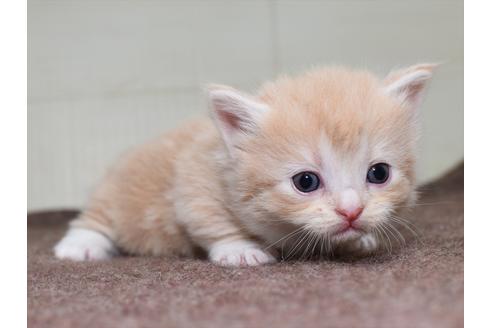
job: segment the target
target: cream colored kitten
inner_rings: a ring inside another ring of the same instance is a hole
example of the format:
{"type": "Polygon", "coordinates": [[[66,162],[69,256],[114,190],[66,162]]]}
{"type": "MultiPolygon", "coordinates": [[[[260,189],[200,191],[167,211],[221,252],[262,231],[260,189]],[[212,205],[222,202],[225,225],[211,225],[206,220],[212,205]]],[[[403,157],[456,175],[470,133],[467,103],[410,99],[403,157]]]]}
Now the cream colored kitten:
{"type": "Polygon", "coordinates": [[[212,118],[190,123],[131,152],[112,169],[93,195],[86,210],[71,223],[68,234],[53,248],[57,257],[75,260],[103,260],[117,254],[117,250],[139,255],[173,255],[192,256],[196,248],[205,250],[213,263],[233,266],[271,263],[281,258],[302,257],[339,250],[366,253],[378,248],[377,233],[401,207],[407,207],[414,199],[415,178],[414,173],[415,154],[418,131],[417,116],[424,86],[431,76],[434,65],[424,64],[393,72],[382,81],[366,71],[354,71],[338,67],[314,70],[295,78],[283,78],[264,85],[255,97],[224,86],[212,86],[209,91],[212,118]]]}

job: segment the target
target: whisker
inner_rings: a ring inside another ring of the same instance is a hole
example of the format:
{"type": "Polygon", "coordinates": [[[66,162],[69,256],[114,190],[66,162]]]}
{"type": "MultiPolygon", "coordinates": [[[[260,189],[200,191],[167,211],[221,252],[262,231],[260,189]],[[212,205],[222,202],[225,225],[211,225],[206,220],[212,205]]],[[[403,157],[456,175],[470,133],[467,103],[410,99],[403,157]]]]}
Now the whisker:
{"type": "Polygon", "coordinates": [[[301,257],[302,260],[305,260],[306,253],[308,253],[308,250],[310,245],[313,240],[313,234],[311,230],[309,233],[310,238],[309,236],[308,240],[307,245],[305,248],[303,253],[301,257]]]}
{"type": "Polygon", "coordinates": [[[310,260],[312,257],[314,248],[315,245],[318,238],[318,234],[317,233],[313,233],[312,241],[308,246],[308,251],[306,255],[306,259],[310,260]],[[313,248],[311,248],[311,244],[313,247],[313,248]]]}
{"type": "Polygon", "coordinates": [[[294,246],[295,247],[292,247],[287,255],[286,260],[288,260],[292,254],[293,255],[296,254],[297,250],[303,242],[304,239],[309,235],[309,231],[305,230],[303,231],[301,231],[301,236],[299,236],[294,246]]]}
{"type": "Polygon", "coordinates": [[[374,232],[375,232],[378,239],[384,246],[386,250],[388,253],[390,252],[387,244],[385,239],[383,237],[380,229],[379,226],[375,226],[374,228],[374,232]]]}
{"type": "Polygon", "coordinates": [[[390,219],[395,221],[395,222],[399,223],[406,228],[411,232],[417,237],[422,234],[421,233],[420,230],[411,222],[408,220],[398,216],[395,214],[394,214],[390,216],[390,219]]]}
{"type": "Polygon", "coordinates": [[[408,220],[398,216],[395,214],[394,213],[391,217],[396,220],[406,224],[410,227],[413,227],[416,231],[420,233],[419,229],[412,223],[408,220]]]}
{"type": "Polygon", "coordinates": [[[410,227],[413,227],[416,231],[420,233],[419,229],[409,220],[404,218],[400,216],[394,211],[393,210],[390,216],[390,217],[394,219],[402,222],[403,223],[404,223],[410,227]]]}
{"type": "Polygon", "coordinates": [[[327,236],[328,242],[328,249],[331,255],[332,258],[334,255],[334,248],[332,244],[332,240],[331,240],[330,236],[327,236]]]}
{"type": "MultiPolygon", "coordinates": [[[[282,243],[281,252],[281,257],[283,261],[285,259],[284,254],[284,249],[286,240],[285,239],[282,243]]],[[[298,235],[299,234],[301,234],[301,237],[303,232],[302,230],[297,230],[294,234],[289,237],[290,238],[292,238],[298,235]]]]}
{"type": "Polygon", "coordinates": [[[311,250],[311,255],[310,260],[315,255],[316,247],[317,246],[319,241],[320,241],[320,236],[319,234],[315,234],[315,243],[313,245],[312,252],[311,250]]]}
{"type": "Polygon", "coordinates": [[[326,238],[324,233],[323,235],[322,233],[321,238],[320,253],[320,258],[324,258],[323,252],[326,238]]]}
{"type": "Polygon", "coordinates": [[[421,234],[417,227],[406,220],[402,218],[394,216],[390,216],[389,219],[390,220],[400,225],[409,231],[416,239],[416,240],[422,244],[424,244],[420,236],[421,234]]]}
{"type": "Polygon", "coordinates": [[[408,205],[401,205],[398,207],[405,208],[409,208],[419,206],[424,206],[441,205],[445,205],[454,204],[454,202],[450,201],[442,201],[440,202],[420,203],[419,203],[408,205]]]}
{"type": "Polygon", "coordinates": [[[392,245],[391,240],[388,235],[384,226],[380,224],[379,226],[381,229],[381,231],[386,238],[388,242],[389,252],[390,253],[392,253],[392,245]]]}
{"type": "Polygon", "coordinates": [[[265,250],[266,250],[275,245],[281,241],[285,240],[285,239],[290,237],[294,234],[298,232],[305,227],[303,226],[302,226],[297,229],[289,233],[281,238],[275,242],[271,244],[264,248],[262,249],[265,250]]]}
{"type": "Polygon", "coordinates": [[[398,242],[398,246],[401,247],[405,245],[405,241],[404,239],[399,232],[390,224],[383,223],[383,224],[386,229],[386,230],[393,239],[398,242]],[[393,232],[397,231],[396,232],[396,233],[393,232]],[[401,238],[399,237],[401,236],[401,238]]]}
{"type": "Polygon", "coordinates": [[[401,242],[400,246],[406,246],[406,240],[405,238],[399,230],[391,224],[387,224],[388,228],[394,231],[396,235],[401,242]]]}

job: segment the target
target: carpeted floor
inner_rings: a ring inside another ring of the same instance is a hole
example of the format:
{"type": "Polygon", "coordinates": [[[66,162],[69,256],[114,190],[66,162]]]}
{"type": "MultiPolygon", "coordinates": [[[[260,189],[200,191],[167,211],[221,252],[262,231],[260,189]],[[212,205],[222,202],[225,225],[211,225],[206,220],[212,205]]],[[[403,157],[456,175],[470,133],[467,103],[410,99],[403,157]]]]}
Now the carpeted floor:
{"type": "Polygon", "coordinates": [[[405,248],[393,253],[360,260],[345,260],[314,262],[290,262],[262,267],[232,269],[218,267],[201,260],[126,257],[99,263],[75,263],[57,260],[52,256],[51,248],[64,232],[67,220],[76,215],[74,211],[28,214],[28,327],[284,327],[412,327],[463,327],[463,207],[463,165],[438,181],[423,187],[419,205],[409,217],[420,231],[421,243],[416,240],[409,242],[405,248]]]}

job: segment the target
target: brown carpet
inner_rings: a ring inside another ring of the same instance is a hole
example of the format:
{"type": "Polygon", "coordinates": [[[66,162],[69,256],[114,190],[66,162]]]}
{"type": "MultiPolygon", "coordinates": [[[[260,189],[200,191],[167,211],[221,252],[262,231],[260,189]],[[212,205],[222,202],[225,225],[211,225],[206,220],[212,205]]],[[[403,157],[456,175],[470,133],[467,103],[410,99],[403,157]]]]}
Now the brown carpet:
{"type": "Polygon", "coordinates": [[[75,263],[57,260],[52,256],[51,248],[64,232],[67,220],[75,215],[74,211],[28,214],[28,326],[34,327],[314,327],[463,327],[463,207],[463,167],[462,165],[437,182],[424,186],[420,204],[411,215],[411,219],[420,231],[421,242],[410,242],[400,251],[361,260],[344,260],[316,262],[289,262],[263,267],[231,269],[218,267],[201,260],[126,257],[100,263],[75,263]]]}

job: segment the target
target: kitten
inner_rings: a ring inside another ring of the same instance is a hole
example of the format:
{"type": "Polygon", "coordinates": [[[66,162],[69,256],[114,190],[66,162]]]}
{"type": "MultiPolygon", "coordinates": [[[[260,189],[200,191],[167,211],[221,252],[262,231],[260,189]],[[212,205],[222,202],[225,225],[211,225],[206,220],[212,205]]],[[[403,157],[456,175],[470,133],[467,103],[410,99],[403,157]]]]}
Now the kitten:
{"type": "Polygon", "coordinates": [[[56,257],[77,260],[104,260],[116,255],[119,250],[136,255],[193,256],[195,248],[205,250],[212,262],[226,266],[257,265],[278,261],[280,251],[284,258],[338,250],[362,253],[372,252],[379,247],[377,233],[380,226],[389,223],[393,214],[415,200],[415,156],[418,133],[418,110],[426,82],[430,79],[435,65],[423,64],[390,73],[382,81],[366,71],[355,71],[338,67],[313,70],[295,78],[284,77],[264,85],[255,97],[224,86],[212,86],[208,91],[212,120],[206,119],[190,123],[147,144],[126,155],[108,174],[93,195],[86,210],[72,223],[66,235],[54,248],[56,257]]]}

